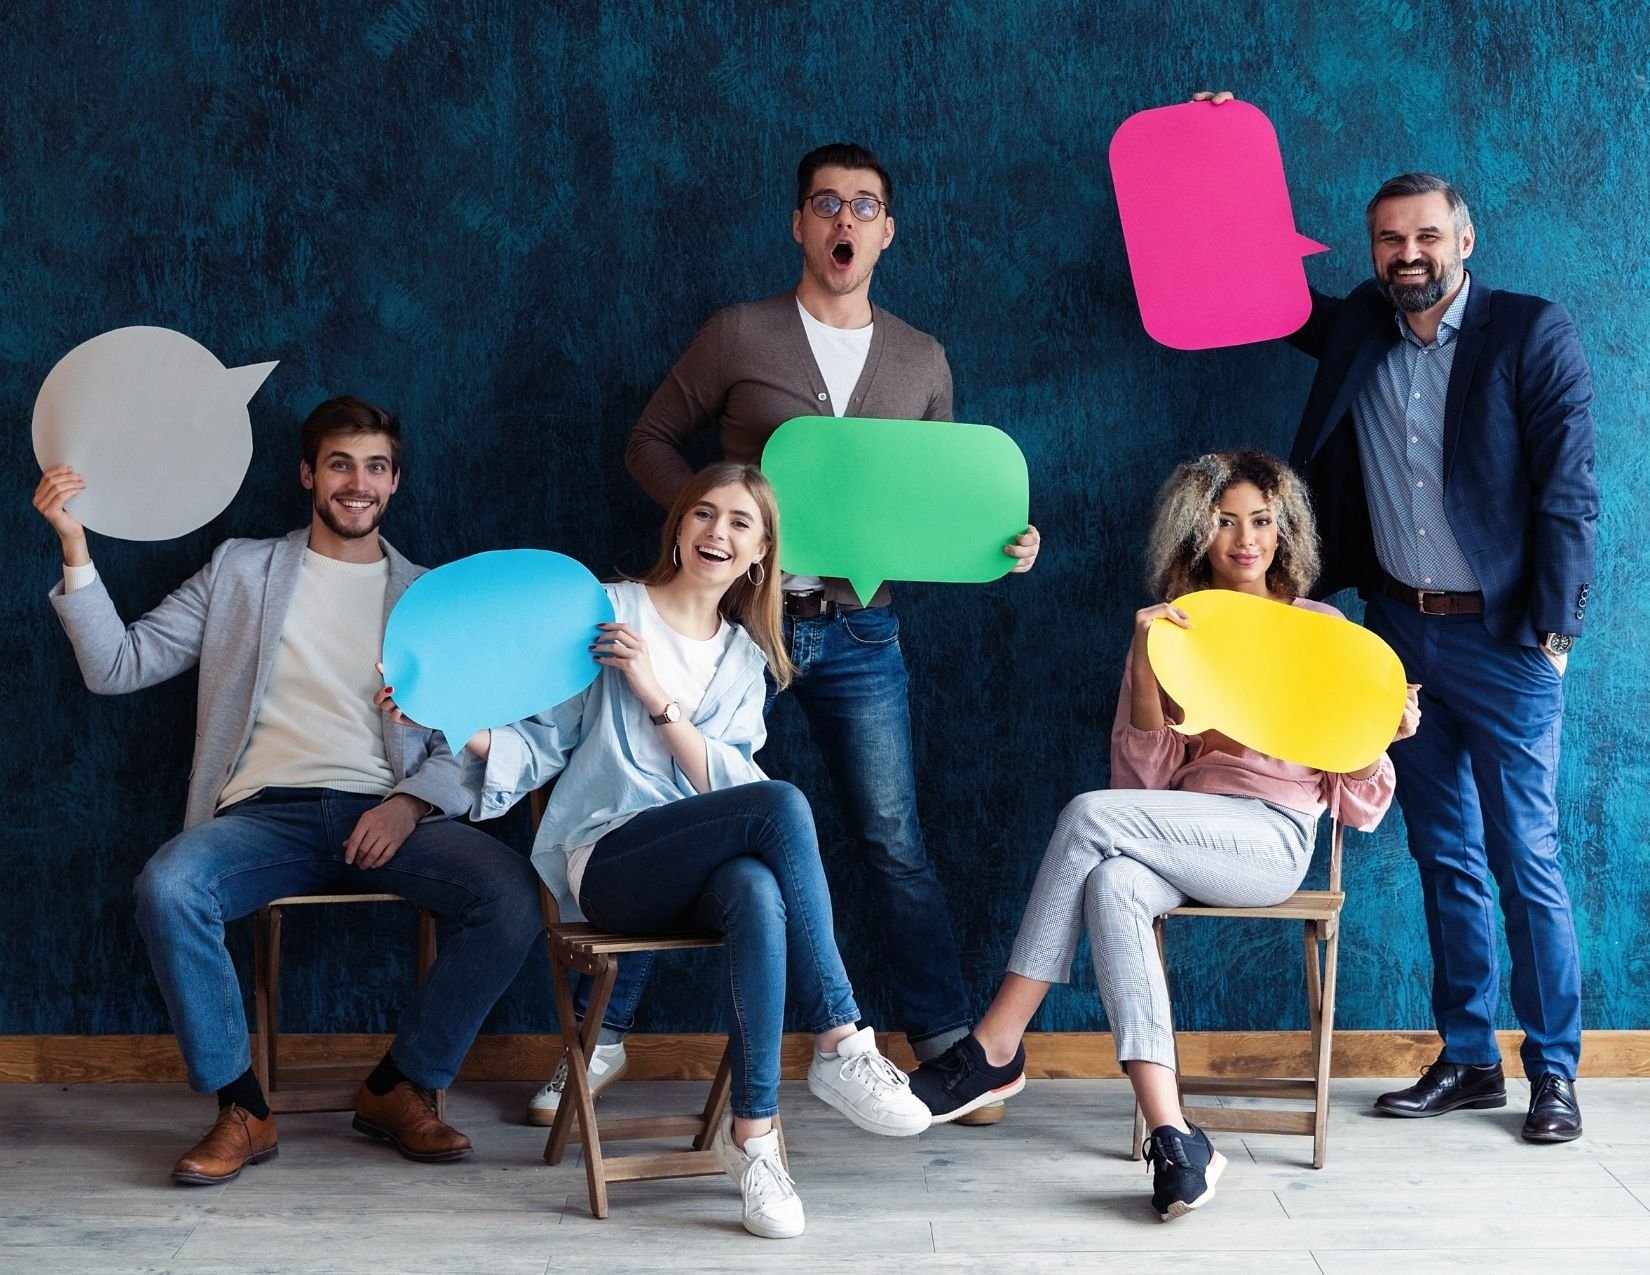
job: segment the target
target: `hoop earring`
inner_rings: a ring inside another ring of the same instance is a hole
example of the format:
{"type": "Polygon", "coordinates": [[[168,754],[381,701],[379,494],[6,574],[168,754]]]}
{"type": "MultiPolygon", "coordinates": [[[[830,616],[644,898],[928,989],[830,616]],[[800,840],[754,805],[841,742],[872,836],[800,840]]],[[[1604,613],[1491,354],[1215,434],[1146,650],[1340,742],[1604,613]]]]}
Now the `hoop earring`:
{"type": "Polygon", "coordinates": [[[746,574],[748,580],[755,586],[760,586],[765,582],[766,576],[765,566],[759,558],[752,563],[746,574]],[[752,569],[761,573],[754,577],[749,574],[752,569]]]}
{"type": "Polygon", "coordinates": [[[681,565],[679,554],[679,544],[673,542],[672,549],[672,559],[673,565],[679,569],[681,565]]]}

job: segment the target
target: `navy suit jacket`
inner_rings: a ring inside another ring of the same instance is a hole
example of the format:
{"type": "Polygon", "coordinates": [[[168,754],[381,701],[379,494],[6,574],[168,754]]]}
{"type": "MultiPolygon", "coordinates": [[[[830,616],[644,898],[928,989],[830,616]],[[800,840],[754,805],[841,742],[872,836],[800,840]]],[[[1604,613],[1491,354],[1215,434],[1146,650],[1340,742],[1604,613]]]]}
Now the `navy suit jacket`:
{"type": "MultiPolygon", "coordinates": [[[[1442,456],[1445,512],[1452,532],[1484,591],[1484,624],[1495,637],[1512,644],[1535,644],[1539,632],[1580,635],[1593,575],[1598,504],[1595,477],[1591,379],[1573,322],[1561,306],[1537,297],[1493,290],[1474,277],[1447,389],[1442,456]]],[[[1311,487],[1324,547],[1320,595],[1355,586],[1366,598],[1381,585],[1382,572],[1375,554],[1352,414],[1356,398],[1383,358],[1399,341],[1394,308],[1370,280],[1342,300],[1314,292],[1312,316],[1289,341],[1320,361],[1290,457],[1311,487]]]]}

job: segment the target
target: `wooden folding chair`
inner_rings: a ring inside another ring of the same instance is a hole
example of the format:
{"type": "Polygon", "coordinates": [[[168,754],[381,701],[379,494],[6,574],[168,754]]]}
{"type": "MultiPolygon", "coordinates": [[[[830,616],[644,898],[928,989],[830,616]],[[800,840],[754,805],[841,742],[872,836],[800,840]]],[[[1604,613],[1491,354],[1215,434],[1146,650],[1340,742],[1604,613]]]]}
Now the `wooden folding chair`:
{"type": "MultiPolygon", "coordinates": [[[[585,922],[561,922],[557,904],[547,888],[540,886],[553,991],[568,1077],[544,1151],[545,1162],[559,1165],[576,1122],[584,1157],[591,1211],[596,1219],[608,1216],[607,1185],[615,1182],[722,1174],[722,1168],[709,1144],[726,1113],[731,1089],[731,1043],[725,1048],[704,1107],[698,1112],[597,1121],[588,1070],[618,971],[616,957],[628,953],[721,947],[721,937],[688,934],[624,935],[605,932],[585,922]],[[604,1155],[603,1142],[681,1137],[691,1138],[689,1149],[611,1156],[604,1155]],[[593,984],[581,1031],[573,1000],[571,974],[591,976],[593,984]]],[[[531,794],[532,824],[535,834],[545,806],[543,790],[531,794]]],[[[786,1159],[782,1129],[779,1154],[786,1159]]]]}
{"type": "MultiPolygon", "coordinates": [[[[255,1038],[253,1044],[253,1067],[272,1112],[352,1111],[360,1082],[305,1083],[294,1089],[288,1082],[305,1074],[334,1073],[345,1068],[374,1065],[379,1059],[354,1060],[335,1056],[312,1062],[282,1064],[279,1057],[279,977],[284,909],[299,906],[405,901],[399,895],[383,893],[288,896],[274,900],[257,912],[254,923],[254,982],[255,1038]]],[[[420,908],[417,933],[417,980],[421,982],[436,957],[436,932],[433,914],[420,908]]],[[[445,1089],[435,1092],[438,1117],[445,1118],[445,1089]]]]}
{"type": "MultiPolygon", "coordinates": [[[[1342,824],[1332,823],[1328,889],[1299,891],[1279,904],[1261,907],[1217,907],[1191,903],[1172,909],[1155,919],[1154,929],[1166,976],[1165,922],[1168,917],[1220,917],[1299,922],[1303,927],[1306,988],[1311,1041],[1311,1076],[1304,1077],[1177,1076],[1180,1093],[1197,1095],[1309,1100],[1309,1110],[1242,1107],[1183,1107],[1186,1119],[1209,1131],[1279,1133],[1312,1136],[1314,1169],[1324,1166],[1328,1128],[1331,1061],[1341,912],[1346,898],[1342,889],[1342,824]]],[[[1146,1132],[1144,1116],[1136,1105],[1132,1156],[1140,1160],[1146,1132]]]]}

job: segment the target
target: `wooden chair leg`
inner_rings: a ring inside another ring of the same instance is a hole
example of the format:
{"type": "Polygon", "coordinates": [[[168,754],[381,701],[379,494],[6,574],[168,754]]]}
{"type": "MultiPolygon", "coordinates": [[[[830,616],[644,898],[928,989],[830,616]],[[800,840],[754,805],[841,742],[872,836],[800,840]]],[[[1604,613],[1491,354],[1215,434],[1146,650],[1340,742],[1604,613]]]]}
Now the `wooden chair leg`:
{"type": "Polygon", "coordinates": [[[265,1017],[268,1031],[267,1060],[267,1080],[264,1085],[266,1097],[278,1091],[280,1086],[279,1062],[280,966],[283,908],[270,906],[267,910],[268,918],[266,941],[266,970],[267,1002],[265,1017]]]}
{"type": "Polygon", "coordinates": [[[601,1027],[601,1020],[617,974],[617,965],[610,957],[603,956],[594,974],[595,982],[581,1033],[578,1029],[570,987],[563,968],[555,987],[558,1013],[562,1021],[569,1076],[545,1152],[546,1162],[558,1164],[570,1132],[570,1120],[577,1119],[585,1162],[592,1216],[604,1219],[608,1213],[605,1166],[589,1082],[588,1063],[594,1052],[601,1027]]]}
{"type": "Polygon", "coordinates": [[[576,1118],[575,1107],[568,1101],[575,1061],[582,1062],[588,1059],[583,1047],[582,1031],[572,998],[571,967],[553,959],[551,969],[552,990],[557,1012],[559,1030],[562,1040],[562,1051],[557,1067],[565,1064],[568,1070],[568,1079],[547,1139],[544,1155],[545,1162],[553,1165],[560,1163],[573,1128],[571,1121],[576,1118]]]}
{"type": "MultiPolygon", "coordinates": [[[[703,1127],[692,1143],[694,1150],[706,1150],[725,1115],[731,1093],[731,1054],[732,1048],[731,1040],[729,1046],[725,1049],[703,1111],[703,1127]]],[[[783,1140],[781,1136],[781,1151],[783,1160],[783,1140]]]]}
{"type": "Polygon", "coordinates": [[[1321,1002],[1315,1058],[1316,1099],[1313,1168],[1322,1168],[1325,1164],[1330,1100],[1330,1086],[1339,938],[1339,921],[1330,921],[1324,945],[1321,1002]]]}
{"type": "Polygon", "coordinates": [[[265,1093],[269,1092],[270,1075],[271,1025],[269,1018],[269,998],[266,988],[269,958],[267,948],[268,908],[259,910],[254,919],[253,932],[254,960],[254,1012],[255,1044],[252,1052],[254,1076],[265,1093]]]}

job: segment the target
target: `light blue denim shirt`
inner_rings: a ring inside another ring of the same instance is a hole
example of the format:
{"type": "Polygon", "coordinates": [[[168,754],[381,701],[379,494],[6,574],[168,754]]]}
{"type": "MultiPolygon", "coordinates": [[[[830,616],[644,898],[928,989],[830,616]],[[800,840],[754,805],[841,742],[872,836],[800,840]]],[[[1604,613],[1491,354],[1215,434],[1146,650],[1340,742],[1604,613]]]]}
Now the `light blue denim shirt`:
{"type": "MultiPolygon", "coordinates": [[[[674,760],[667,775],[641,767],[631,741],[658,730],[619,672],[605,666],[587,691],[549,711],[494,730],[486,763],[464,751],[463,785],[473,798],[472,818],[499,817],[525,795],[560,776],[533,844],[532,861],[558,900],[563,920],[583,919],[568,884],[567,863],[571,851],[593,843],[641,812],[697,793],[674,760]]],[[[705,739],[710,789],[718,790],[767,778],[752,758],[765,741],[765,659],[755,642],[736,626],[734,639],[720,663],[692,720],[705,739]]],[[[635,627],[646,601],[643,585],[627,582],[606,586],[618,620],[635,627]]]]}

